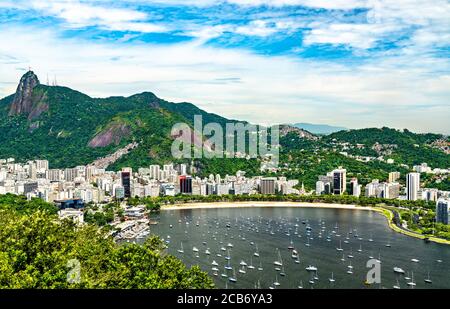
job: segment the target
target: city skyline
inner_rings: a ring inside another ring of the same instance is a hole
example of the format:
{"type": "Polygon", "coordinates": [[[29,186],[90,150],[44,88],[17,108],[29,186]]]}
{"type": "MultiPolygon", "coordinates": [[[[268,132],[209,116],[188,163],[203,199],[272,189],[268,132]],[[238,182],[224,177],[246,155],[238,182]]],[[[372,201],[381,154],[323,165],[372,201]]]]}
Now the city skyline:
{"type": "Polygon", "coordinates": [[[144,91],[152,91],[159,97],[176,102],[187,101],[207,110],[224,116],[262,124],[306,121],[334,125],[343,125],[350,128],[379,127],[407,128],[416,132],[434,132],[448,134],[449,63],[448,48],[450,5],[445,1],[408,1],[392,4],[387,1],[238,1],[153,1],[128,1],[117,3],[106,1],[61,1],[47,2],[41,1],[0,1],[0,33],[5,43],[0,48],[1,75],[0,97],[14,93],[19,78],[30,65],[45,84],[47,73],[51,82],[56,75],[58,83],[94,96],[129,95],[144,91]]]}

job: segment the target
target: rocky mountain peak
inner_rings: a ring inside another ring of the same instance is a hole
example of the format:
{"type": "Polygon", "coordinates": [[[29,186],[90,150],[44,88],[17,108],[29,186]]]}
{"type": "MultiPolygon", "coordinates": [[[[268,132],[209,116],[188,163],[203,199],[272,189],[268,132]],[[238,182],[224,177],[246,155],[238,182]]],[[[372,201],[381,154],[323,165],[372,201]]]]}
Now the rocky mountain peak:
{"type": "Polygon", "coordinates": [[[33,89],[39,84],[39,80],[35,73],[30,70],[24,74],[21,78],[18,86],[12,103],[10,109],[9,115],[16,115],[24,113],[28,114],[32,111],[33,107],[33,102],[32,97],[33,89]]]}

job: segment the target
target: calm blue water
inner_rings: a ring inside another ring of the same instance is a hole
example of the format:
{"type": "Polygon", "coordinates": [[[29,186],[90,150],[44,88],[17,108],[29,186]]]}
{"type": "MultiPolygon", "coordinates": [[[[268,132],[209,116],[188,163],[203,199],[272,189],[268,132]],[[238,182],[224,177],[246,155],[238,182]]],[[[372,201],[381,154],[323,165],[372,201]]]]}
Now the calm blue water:
{"type": "Polygon", "coordinates": [[[188,265],[198,265],[212,276],[218,288],[267,288],[271,287],[282,288],[351,288],[391,288],[398,283],[401,288],[409,288],[406,277],[413,277],[416,284],[415,288],[450,288],[450,246],[429,243],[394,232],[387,226],[386,219],[378,213],[372,211],[316,208],[305,208],[264,207],[260,208],[234,208],[182,210],[165,210],[155,217],[160,223],[151,227],[151,232],[168,241],[168,253],[175,255],[188,265]],[[381,260],[381,284],[365,285],[369,255],[381,260]],[[300,263],[296,263],[292,257],[291,242],[294,248],[298,251],[300,263]],[[279,260],[278,250],[281,256],[283,267],[279,270],[275,269],[274,261],[279,260]],[[393,267],[400,267],[405,271],[405,275],[398,275],[393,271],[393,267]],[[241,261],[254,266],[254,270],[240,266],[241,261]],[[305,268],[311,265],[317,267],[317,272],[308,272],[305,268]],[[224,257],[229,255],[231,270],[223,269],[228,262],[224,257]],[[217,274],[212,269],[214,260],[219,264],[217,274]],[[423,280],[428,278],[428,272],[433,283],[427,283],[423,280]],[[336,282],[332,283],[328,280],[332,273],[336,282]],[[236,277],[236,282],[230,282],[229,276],[236,277]],[[182,243],[185,253],[178,253],[182,243]],[[253,256],[258,246],[259,257],[253,256]],[[347,273],[351,264],[354,273],[347,273]],[[418,263],[412,262],[411,259],[419,259],[418,263]],[[197,248],[199,252],[193,252],[193,247],[197,248]],[[225,247],[228,251],[222,251],[220,247],[225,247]],[[239,272],[243,267],[247,273],[239,272]],[[341,242],[343,251],[338,250],[341,242]],[[226,247],[229,242],[234,247],[226,247]],[[208,248],[210,255],[204,253],[208,248]],[[280,284],[274,287],[274,281],[280,284]],[[221,277],[224,273],[229,277],[221,277]]]}

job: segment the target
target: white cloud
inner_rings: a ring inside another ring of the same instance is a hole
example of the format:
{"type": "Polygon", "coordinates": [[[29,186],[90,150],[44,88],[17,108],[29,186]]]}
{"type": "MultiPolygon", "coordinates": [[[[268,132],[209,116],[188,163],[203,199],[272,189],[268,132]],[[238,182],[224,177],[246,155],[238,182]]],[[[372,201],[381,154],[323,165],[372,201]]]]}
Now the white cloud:
{"type": "Polygon", "coordinates": [[[68,26],[76,28],[90,26],[99,26],[106,29],[116,31],[159,32],[164,32],[168,30],[164,25],[157,25],[147,22],[148,16],[147,14],[139,11],[125,8],[118,8],[95,5],[88,4],[75,0],[65,0],[47,1],[35,0],[30,2],[32,8],[39,11],[45,16],[53,16],[65,20],[68,26]]]}
{"type": "Polygon", "coordinates": [[[47,73],[57,76],[59,83],[94,96],[129,95],[143,91],[153,91],[162,98],[174,101],[189,101],[207,110],[233,118],[239,118],[260,123],[295,122],[306,120],[312,122],[325,122],[353,127],[381,126],[406,127],[421,131],[450,132],[448,102],[450,94],[450,74],[432,74],[436,70],[448,67],[447,59],[403,57],[376,59],[372,62],[358,67],[348,67],[334,63],[310,61],[285,56],[281,57],[256,55],[248,51],[206,47],[190,43],[181,43],[173,45],[119,44],[92,42],[76,39],[61,39],[50,30],[8,27],[0,30],[3,40],[10,43],[0,45],[0,55],[14,54],[16,61],[10,63],[6,61],[0,65],[0,74],[6,83],[0,85],[0,97],[12,93],[23,71],[17,71],[18,67],[26,68],[30,64],[43,82],[47,73]],[[240,80],[234,83],[219,81],[232,78],[240,80]]]}

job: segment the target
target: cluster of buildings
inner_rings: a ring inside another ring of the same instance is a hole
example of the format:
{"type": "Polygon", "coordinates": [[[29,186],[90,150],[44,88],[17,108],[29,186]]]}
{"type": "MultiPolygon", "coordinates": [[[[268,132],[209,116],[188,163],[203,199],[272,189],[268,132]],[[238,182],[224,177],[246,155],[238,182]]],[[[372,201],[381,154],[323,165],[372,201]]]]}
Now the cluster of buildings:
{"type": "MultiPolygon", "coordinates": [[[[240,171],[233,175],[222,176],[218,174],[204,178],[194,177],[186,164],[151,165],[134,171],[130,168],[124,168],[120,171],[107,171],[103,168],[93,165],[62,169],[51,169],[47,160],[35,160],[24,163],[17,163],[13,158],[0,160],[0,194],[10,193],[24,195],[29,199],[36,197],[56,204],[60,210],[65,210],[62,216],[68,216],[81,223],[83,219],[78,210],[84,208],[85,203],[106,203],[111,201],[115,198],[171,196],[182,194],[207,196],[212,195],[293,194],[306,194],[303,187],[299,190],[294,188],[298,185],[298,180],[289,180],[284,177],[267,177],[257,176],[249,178],[245,176],[245,172],[240,171]]],[[[420,188],[420,173],[431,171],[423,164],[413,168],[417,171],[406,174],[406,186],[402,187],[398,181],[400,177],[400,172],[390,172],[387,181],[381,182],[376,179],[366,185],[363,192],[357,178],[352,178],[347,182],[347,170],[341,167],[318,177],[315,193],[319,195],[324,194],[343,195],[344,193],[355,196],[377,197],[393,199],[424,200],[436,202],[437,222],[449,223],[449,202],[450,192],[429,188],[420,188]]]]}
{"type": "Polygon", "coordinates": [[[172,196],[177,194],[208,195],[219,195],[234,194],[238,195],[261,194],[297,194],[302,193],[294,187],[298,184],[298,180],[288,180],[284,177],[256,177],[246,178],[245,172],[239,171],[234,175],[222,177],[218,174],[203,178],[189,176],[188,165],[184,164],[151,165],[134,171],[130,168],[124,168],[118,172],[110,171],[94,166],[78,166],[74,168],[58,169],[50,169],[47,160],[37,160],[29,161],[23,164],[17,163],[12,159],[0,160],[0,194],[12,193],[26,195],[29,199],[37,197],[49,202],[53,202],[61,209],[72,208],[77,209],[83,207],[84,203],[98,203],[109,202],[113,198],[172,196]]]}
{"type": "MultiPolygon", "coordinates": [[[[447,224],[450,222],[450,192],[446,191],[442,191],[432,188],[420,188],[420,173],[421,172],[431,172],[425,164],[419,166],[415,166],[415,170],[419,170],[419,172],[412,172],[407,174],[406,179],[406,185],[404,189],[404,195],[401,195],[402,188],[399,182],[400,176],[400,172],[390,172],[387,182],[381,182],[377,179],[373,180],[365,186],[364,196],[369,197],[375,197],[391,199],[404,199],[413,201],[418,200],[423,200],[436,202],[436,222],[447,224]]],[[[320,175],[316,184],[316,188],[315,192],[317,195],[326,194],[332,194],[341,195],[346,192],[350,195],[359,197],[362,193],[362,185],[358,184],[358,178],[351,178],[347,187],[347,171],[340,167],[324,175],[320,175]]]]}

